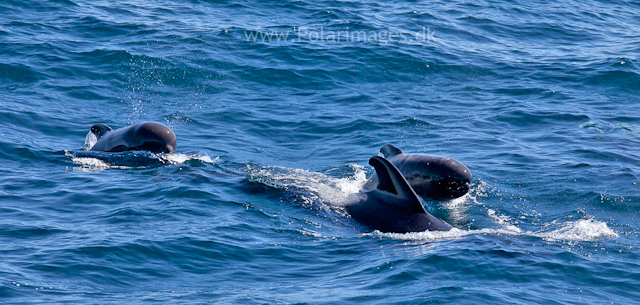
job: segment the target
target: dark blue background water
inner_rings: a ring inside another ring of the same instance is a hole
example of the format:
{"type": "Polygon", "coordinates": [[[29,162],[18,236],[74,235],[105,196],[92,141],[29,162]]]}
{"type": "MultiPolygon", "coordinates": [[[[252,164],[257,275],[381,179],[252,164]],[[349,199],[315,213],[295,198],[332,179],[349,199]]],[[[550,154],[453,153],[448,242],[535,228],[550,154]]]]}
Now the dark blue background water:
{"type": "Polygon", "coordinates": [[[159,1],[5,0],[0,4],[0,296],[2,303],[72,302],[77,303],[195,303],[288,304],[434,303],[629,304],[640,300],[639,226],[640,202],[640,3],[636,1],[468,1],[159,1]],[[373,234],[348,217],[338,204],[348,193],[357,192],[372,170],[366,163],[387,142],[410,152],[449,156],[464,162],[475,175],[470,195],[445,203],[424,201],[426,208],[458,229],[445,233],[373,234]],[[111,165],[91,158],[74,158],[71,153],[82,149],[89,126],[99,122],[121,127],[144,121],[159,121],[171,127],[178,136],[178,151],[165,166],[111,165]],[[331,32],[366,33],[368,39],[336,39],[331,32]]]}

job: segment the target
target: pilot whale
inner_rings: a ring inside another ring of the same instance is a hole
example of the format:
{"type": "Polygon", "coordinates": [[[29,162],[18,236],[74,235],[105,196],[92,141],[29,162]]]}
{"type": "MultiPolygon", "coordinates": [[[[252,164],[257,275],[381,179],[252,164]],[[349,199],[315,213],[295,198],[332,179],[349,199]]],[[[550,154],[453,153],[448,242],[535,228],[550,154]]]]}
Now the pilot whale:
{"type": "MultiPolygon", "coordinates": [[[[385,144],[379,151],[394,165],[395,165],[418,195],[437,200],[443,200],[457,198],[466,194],[469,190],[472,179],[472,175],[469,169],[463,164],[455,159],[423,154],[405,154],[398,148],[390,144],[385,144]]],[[[379,179],[377,174],[373,174],[371,178],[365,183],[364,188],[367,190],[372,190],[376,188],[379,179]]]]}
{"type": "Polygon", "coordinates": [[[96,124],[91,127],[91,132],[96,136],[97,141],[90,151],[114,152],[135,151],[141,150],[156,153],[174,153],[176,149],[176,137],[173,131],[169,128],[162,124],[154,122],[146,122],[131,126],[114,130],[109,126],[104,124],[96,124]]]}
{"type": "Polygon", "coordinates": [[[447,231],[451,229],[450,225],[427,212],[422,205],[418,196],[400,172],[390,161],[378,156],[373,156],[368,163],[373,166],[376,172],[378,182],[376,188],[373,190],[352,195],[356,198],[351,198],[345,208],[352,218],[372,229],[383,232],[400,233],[431,231],[447,231]]]}

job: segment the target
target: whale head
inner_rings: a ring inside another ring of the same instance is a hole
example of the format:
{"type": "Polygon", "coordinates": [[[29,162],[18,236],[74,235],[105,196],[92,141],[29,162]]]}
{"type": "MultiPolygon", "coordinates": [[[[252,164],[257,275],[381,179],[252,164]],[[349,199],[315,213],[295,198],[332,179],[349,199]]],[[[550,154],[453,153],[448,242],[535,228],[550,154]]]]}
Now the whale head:
{"type": "MultiPolygon", "coordinates": [[[[379,151],[396,166],[418,195],[437,200],[446,200],[460,197],[466,194],[470,189],[470,185],[472,181],[472,175],[470,170],[461,162],[451,158],[422,154],[405,154],[398,148],[391,144],[385,144],[379,151]]],[[[375,183],[375,178],[372,182],[365,185],[365,188],[371,189],[375,183]]]]}

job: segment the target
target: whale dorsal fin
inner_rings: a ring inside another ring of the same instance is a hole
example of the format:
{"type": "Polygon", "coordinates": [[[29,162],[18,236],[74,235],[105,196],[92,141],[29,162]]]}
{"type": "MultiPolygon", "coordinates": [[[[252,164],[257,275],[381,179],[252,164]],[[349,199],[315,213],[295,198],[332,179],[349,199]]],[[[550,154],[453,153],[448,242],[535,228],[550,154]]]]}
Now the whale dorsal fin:
{"type": "Polygon", "coordinates": [[[387,159],[397,155],[403,153],[400,149],[391,144],[385,144],[380,150],[380,151],[383,155],[387,159]]]}
{"type": "Polygon", "coordinates": [[[91,132],[95,135],[97,139],[99,139],[103,136],[114,129],[105,124],[96,124],[91,127],[91,132]]]}
{"type": "Polygon", "coordinates": [[[412,212],[426,212],[417,195],[396,167],[386,159],[378,156],[374,156],[369,160],[369,164],[373,166],[379,179],[377,189],[391,194],[395,196],[393,204],[397,206],[412,212]]]}

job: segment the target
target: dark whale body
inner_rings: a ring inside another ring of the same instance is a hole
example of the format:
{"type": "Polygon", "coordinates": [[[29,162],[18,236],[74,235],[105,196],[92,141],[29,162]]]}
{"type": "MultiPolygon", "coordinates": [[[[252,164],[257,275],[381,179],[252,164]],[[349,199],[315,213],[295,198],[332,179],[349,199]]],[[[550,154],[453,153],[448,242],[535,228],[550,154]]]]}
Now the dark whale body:
{"type": "Polygon", "coordinates": [[[176,137],[173,131],[164,125],[156,122],[146,122],[115,130],[104,124],[96,124],[91,127],[91,132],[95,135],[98,140],[90,150],[92,151],[113,152],[136,151],[147,151],[155,153],[174,153],[176,149],[176,137]]]}
{"type": "Polygon", "coordinates": [[[447,231],[451,229],[450,225],[427,212],[422,205],[418,196],[397,168],[389,160],[376,156],[369,159],[369,164],[373,166],[378,177],[376,189],[366,192],[357,194],[345,208],[352,218],[372,229],[384,232],[401,233],[431,231],[447,231]]]}
{"type": "MultiPolygon", "coordinates": [[[[469,190],[472,177],[470,170],[463,164],[455,159],[423,154],[405,154],[398,148],[390,144],[386,144],[381,148],[381,152],[402,174],[418,195],[437,200],[446,200],[460,197],[466,194],[469,190]]],[[[364,188],[368,190],[375,189],[378,183],[378,177],[375,173],[365,184],[364,188]]]]}

